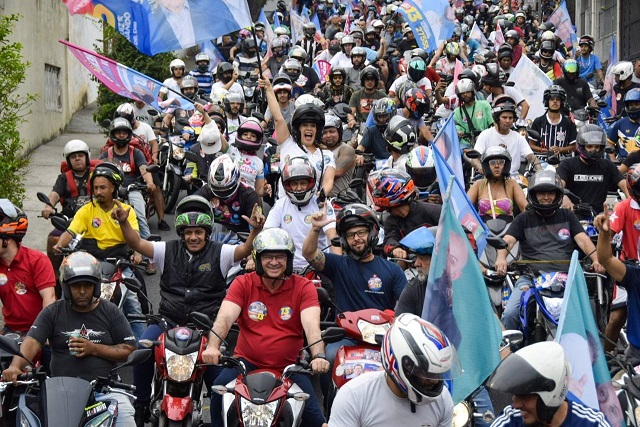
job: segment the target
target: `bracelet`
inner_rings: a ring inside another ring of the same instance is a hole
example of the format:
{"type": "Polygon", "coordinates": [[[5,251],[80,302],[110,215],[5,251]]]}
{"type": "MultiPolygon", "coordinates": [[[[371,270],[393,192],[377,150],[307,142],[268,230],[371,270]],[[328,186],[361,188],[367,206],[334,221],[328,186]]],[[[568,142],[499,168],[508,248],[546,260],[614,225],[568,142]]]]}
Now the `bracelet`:
{"type": "Polygon", "coordinates": [[[319,353],[314,356],[313,356],[312,360],[321,359],[327,360],[326,357],[325,353],[319,353]]]}

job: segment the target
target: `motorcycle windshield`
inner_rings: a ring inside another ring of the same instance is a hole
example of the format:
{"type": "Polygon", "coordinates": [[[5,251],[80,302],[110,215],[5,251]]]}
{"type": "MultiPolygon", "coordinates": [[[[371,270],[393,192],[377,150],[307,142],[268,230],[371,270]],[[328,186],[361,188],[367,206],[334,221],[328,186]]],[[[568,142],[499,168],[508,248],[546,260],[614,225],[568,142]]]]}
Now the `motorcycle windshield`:
{"type": "Polygon", "coordinates": [[[270,372],[259,372],[257,373],[249,374],[245,379],[245,383],[249,391],[252,402],[267,402],[269,397],[275,388],[279,387],[282,383],[282,381],[270,372]]]}
{"type": "Polygon", "coordinates": [[[43,408],[43,412],[46,416],[43,426],[79,426],[85,415],[85,408],[93,391],[91,384],[87,381],[82,379],[69,377],[54,377],[46,380],[41,391],[41,396],[43,408]]]}

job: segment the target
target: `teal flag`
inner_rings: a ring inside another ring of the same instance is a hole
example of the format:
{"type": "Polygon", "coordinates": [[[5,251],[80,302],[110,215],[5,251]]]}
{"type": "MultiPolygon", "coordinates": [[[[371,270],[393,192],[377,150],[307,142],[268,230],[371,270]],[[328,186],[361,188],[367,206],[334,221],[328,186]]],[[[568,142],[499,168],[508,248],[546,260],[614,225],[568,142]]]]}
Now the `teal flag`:
{"type": "Polygon", "coordinates": [[[578,257],[578,252],[574,251],[572,257],[566,284],[556,339],[564,347],[565,354],[571,365],[572,373],[568,396],[569,400],[578,401],[592,408],[603,412],[610,424],[615,427],[624,425],[623,414],[614,390],[589,299],[586,281],[578,257]]]}
{"type": "Polygon", "coordinates": [[[495,315],[477,259],[463,229],[458,220],[454,210],[451,196],[455,177],[449,178],[436,237],[436,245],[432,256],[422,317],[440,328],[456,348],[462,370],[462,374],[454,378],[452,394],[455,403],[462,401],[476,389],[493,371],[500,361],[499,349],[501,340],[501,328],[499,320],[495,315]]]}

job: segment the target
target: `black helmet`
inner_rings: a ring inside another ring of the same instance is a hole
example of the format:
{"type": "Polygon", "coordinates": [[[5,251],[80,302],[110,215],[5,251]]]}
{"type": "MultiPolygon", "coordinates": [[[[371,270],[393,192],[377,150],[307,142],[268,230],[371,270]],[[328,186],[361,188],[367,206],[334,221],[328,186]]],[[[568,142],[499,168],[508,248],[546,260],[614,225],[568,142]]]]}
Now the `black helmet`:
{"type": "Polygon", "coordinates": [[[376,126],[383,126],[386,128],[391,118],[395,116],[397,112],[397,108],[393,100],[387,97],[385,97],[374,101],[372,108],[373,112],[373,119],[376,126]],[[386,119],[380,121],[380,116],[386,116],[386,119]]]}
{"type": "Polygon", "coordinates": [[[222,83],[226,84],[231,80],[232,76],[228,76],[228,77],[229,78],[223,77],[225,73],[233,73],[234,69],[233,65],[231,63],[227,62],[220,62],[222,63],[218,64],[216,72],[216,76],[222,83]]]}
{"type": "Polygon", "coordinates": [[[515,102],[514,103],[513,98],[508,95],[502,95],[495,98],[492,107],[492,115],[494,122],[498,123],[500,115],[504,112],[512,112],[514,116],[514,122],[517,118],[517,114],[515,102]]]}
{"type": "Polygon", "coordinates": [[[553,33],[555,33],[556,29],[555,25],[552,23],[547,21],[547,22],[542,23],[539,27],[539,30],[543,32],[546,31],[550,31],[553,33]]]}
{"type": "Polygon", "coordinates": [[[333,67],[329,73],[329,82],[333,84],[333,78],[338,75],[342,76],[344,86],[346,83],[346,72],[343,68],[339,67],[335,67],[334,69],[333,67]]]}
{"type": "Polygon", "coordinates": [[[553,84],[544,90],[543,101],[545,108],[549,108],[549,102],[550,98],[555,97],[560,97],[562,104],[561,108],[566,101],[567,96],[566,95],[566,91],[562,87],[558,85],[553,84]]]}
{"type": "Polygon", "coordinates": [[[131,140],[133,136],[133,130],[131,124],[128,120],[124,118],[118,117],[113,120],[110,131],[109,136],[115,145],[121,148],[126,146],[131,140]],[[115,133],[121,130],[127,131],[127,136],[124,138],[116,138],[115,133]]]}
{"type": "Polygon", "coordinates": [[[467,68],[464,69],[464,70],[459,73],[459,80],[466,78],[472,80],[476,86],[480,82],[478,74],[471,69],[467,68]]]}
{"type": "Polygon", "coordinates": [[[113,163],[105,161],[97,165],[91,173],[90,176],[90,184],[92,194],[93,192],[93,182],[96,177],[104,177],[108,179],[115,187],[113,194],[113,198],[117,197],[119,187],[123,181],[123,174],[122,170],[118,166],[113,163]]]}
{"type": "Polygon", "coordinates": [[[360,78],[361,86],[365,87],[364,86],[364,82],[366,78],[371,78],[372,76],[375,80],[377,86],[379,82],[380,78],[380,77],[379,73],[377,69],[371,66],[367,66],[362,70],[360,74],[360,78]]]}
{"type": "Polygon", "coordinates": [[[414,127],[408,119],[396,115],[390,120],[384,135],[387,146],[390,150],[402,154],[406,154],[410,152],[417,140],[417,135],[414,127]]]}
{"type": "Polygon", "coordinates": [[[540,47],[539,54],[541,58],[549,60],[552,59],[553,55],[555,51],[555,46],[553,42],[551,41],[543,41],[540,47]]]}
{"type": "Polygon", "coordinates": [[[486,74],[481,79],[482,84],[488,85],[494,87],[501,87],[503,84],[504,73],[501,70],[498,64],[494,63],[487,63],[485,66],[486,70],[486,74]]]}
{"type": "Polygon", "coordinates": [[[548,216],[553,214],[561,207],[564,195],[564,191],[561,178],[559,176],[556,172],[549,170],[542,170],[535,173],[533,177],[529,181],[527,197],[529,203],[534,210],[541,215],[548,216]],[[556,192],[556,196],[553,202],[549,205],[543,205],[539,203],[536,194],[539,191],[543,192],[552,191],[556,192]]]}
{"type": "Polygon", "coordinates": [[[252,57],[256,52],[256,44],[254,39],[252,38],[248,38],[243,41],[242,45],[242,49],[243,53],[249,57],[252,57]]]}
{"type": "Polygon", "coordinates": [[[101,288],[102,270],[100,262],[90,254],[86,252],[75,252],[64,258],[60,267],[60,273],[59,277],[65,301],[72,301],[70,287],[71,284],[82,282],[88,282],[94,284],[93,293],[93,298],[100,298],[101,294],[101,288]]]}
{"type": "Polygon", "coordinates": [[[501,159],[505,161],[502,171],[502,175],[508,178],[510,175],[511,165],[512,161],[510,153],[504,148],[500,146],[492,146],[487,148],[483,154],[481,160],[483,170],[485,177],[492,177],[492,171],[489,162],[495,159],[501,159]]]}
{"type": "Polygon", "coordinates": [[[410,80],[417,83],[423,78],[425,77],[426,68],[426,64],[424,60],[420,58],[414,58],[410,60],[407,73],[410,80]]]}
{"type": "Polygon", "coordinates": [[[213,210],[210,203],[204,197],[196,195],[189,195],[180,201],[176,207],[175,212],[175,229],[177,234],[182,238],[184,234],[184,230],[188,227],[204,227],[207,238],[211,235],[213,229],[214,219],[213,210]]]}
{"type": "Polygon", "coordinates": [[[373,247],[377,242],[380,228],[380,223],[374,211],[366,205],[355,203],[346,206],[336,215],[336,230],[340,238],[343,249],[352,256],[350,247],[347,241],[346,234],[349,229],[360,226],[365,226],[369,228],[368,245],[368,250],[362,255],[355,258],[360,259],[367,256],[372,251],[373,247]]]}
{"type": "Polygon", "coordinates": [[[593,164],[597,163],[599,159],[603,158],[603,154],[607,139],[606,134],[600,127],[594,124],[587,124],[582,126],[578,132],[576,140],[577,146],[577,150],[581,158],[588,164],[593,164]],[[601,147],[596,152],[588,152],[585,147],[587,145],[597,145],[601,147]]]}
{"type": "Polygon", "coordinates": [[[290,132],[293,136],[295,141],[299,144],[301,140],[300,125],[304,123],[314,123],[316,126],[315,144],[320,143],[324,125],[324,111],[318,105],[311,103],[306,103],[295,108],[291,121],[290,132]]]}

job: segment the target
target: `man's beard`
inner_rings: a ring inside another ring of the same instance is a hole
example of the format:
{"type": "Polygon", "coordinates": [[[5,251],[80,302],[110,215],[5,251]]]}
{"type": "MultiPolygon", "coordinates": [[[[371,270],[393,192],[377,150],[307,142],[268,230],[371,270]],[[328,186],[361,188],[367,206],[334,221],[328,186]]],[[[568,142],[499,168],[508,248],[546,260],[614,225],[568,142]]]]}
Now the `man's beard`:
{"type": "Polygon", "coordinates": [[[362,250],[358,251],[352,248],[350,248],[351,253],[356,256],[356,257],[361,258],[368,254],[368,253],[370,250],[370,249],[369,245],[365,245],[365,246],[362,250]]]}
{"type": "Polygon", "coordinates": [[[417,269],[417,274],[416,276],[420,282],[426,282],[428,278],[428,273],[425,273],[423,272],[419,269],[417,269]]]}

